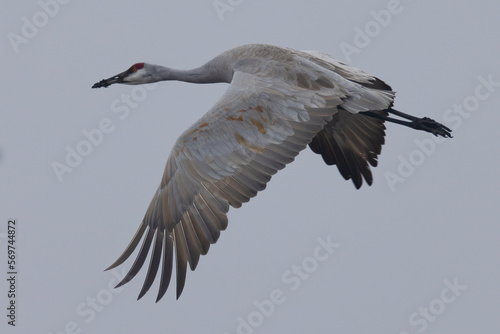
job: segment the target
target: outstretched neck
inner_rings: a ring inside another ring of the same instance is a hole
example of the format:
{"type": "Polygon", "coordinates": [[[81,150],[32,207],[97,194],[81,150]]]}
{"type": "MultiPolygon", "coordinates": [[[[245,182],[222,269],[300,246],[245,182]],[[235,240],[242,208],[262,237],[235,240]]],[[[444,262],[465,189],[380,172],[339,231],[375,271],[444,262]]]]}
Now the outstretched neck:
{"type": "Polygon", "coordinates": [[[197,68],[189,70],[179,70],[161,66],[157,66],[158,81],[173,80],[194,83],[210,83],[231,82],[232,78],[232,71],[216,63],[210,62],[197,68]]]}

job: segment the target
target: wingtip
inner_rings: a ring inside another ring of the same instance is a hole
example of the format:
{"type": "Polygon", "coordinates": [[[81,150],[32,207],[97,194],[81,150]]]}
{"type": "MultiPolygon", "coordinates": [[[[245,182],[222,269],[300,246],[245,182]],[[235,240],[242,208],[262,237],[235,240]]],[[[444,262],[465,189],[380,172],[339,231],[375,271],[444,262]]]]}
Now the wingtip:
{"type": "Polygon", "coordinates": [[[177,281],[176,298],[177,301],[180,297],[182,293],[184,287],[184,283],[186,282],[182,281],[179,285],[179,281],[177,281]]]}
{"type": "Polygon", "coordinates": [[[103,270],[106,271],[116,268],[115,267],[117,266],[113,264],[108,267],[103,270]]]}
{"type": "Polygon", "coordinates": [[[158,293],[157,297],[155,301],[155,303],[157,303],[162,299],[165,294],[166,290],[167,291],[166,289],[161,289],[161,287],[158,293]]]}
{"type": "Polygon", "coordinates": [[[146,291],[142,291],[142,289],[139,295],[138,294],[137,301],[138,301],[145,295],[146,291]]]}

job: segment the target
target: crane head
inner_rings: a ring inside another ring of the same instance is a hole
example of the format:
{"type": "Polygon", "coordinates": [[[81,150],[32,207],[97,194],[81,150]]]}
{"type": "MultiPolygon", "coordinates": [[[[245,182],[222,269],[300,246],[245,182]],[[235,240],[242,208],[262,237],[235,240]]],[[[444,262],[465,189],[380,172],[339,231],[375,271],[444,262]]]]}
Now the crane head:
{"type": "Polygon", "coordinates": [[[153,82],[148,73],[145,67],[146,63],[136,63],[127,70],[121,73],[111,77],[107,79],[104,79],[94,84],[91,88],[96,88],[107,87],[115,83],[128,84],[134,85],[135,84],[140,84],[153,82]]]}

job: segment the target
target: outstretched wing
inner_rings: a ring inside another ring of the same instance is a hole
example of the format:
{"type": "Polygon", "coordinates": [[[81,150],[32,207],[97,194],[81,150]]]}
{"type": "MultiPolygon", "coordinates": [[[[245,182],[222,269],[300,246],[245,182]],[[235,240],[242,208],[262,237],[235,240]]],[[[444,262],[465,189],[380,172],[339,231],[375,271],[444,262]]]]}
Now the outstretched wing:
{"type": "Polygon", "coordinates": [[[239,71],[235,72],[228,90],[210,111],[185,132],[177,141],[169,157],[161,183],[134,238],[121,256],[109,269],[123,263],[133,252],[145,233],[144,240],[135,261],[127,275],[118,286],[125,284],[133,278],[144,264],[151,245],[152,253],[148,270],[139,298],[151,287],[161,263],[161,277],[157,301],[162,298],[168,287],[172,273],[174,249],[176,254],[177,299],[183,290],[188,263],[192,271],[196,268],[200,255],[206,254],[211,244],[216,242],[222,230],[226,229],[229,206],[238,207],[264,189],[273,175],[296,157],[324,127],[338,111],[337,106],[343,105],[352,110],[359,105],[361,110],[386,109],[391,101],[391,97],[374,93],[359,84],[341,85],[337,74],[317,66],[301,58],[301,71],[294,71],[278,66],[279,70],[273,73],[268,71],[266,76],[239,71]]]}

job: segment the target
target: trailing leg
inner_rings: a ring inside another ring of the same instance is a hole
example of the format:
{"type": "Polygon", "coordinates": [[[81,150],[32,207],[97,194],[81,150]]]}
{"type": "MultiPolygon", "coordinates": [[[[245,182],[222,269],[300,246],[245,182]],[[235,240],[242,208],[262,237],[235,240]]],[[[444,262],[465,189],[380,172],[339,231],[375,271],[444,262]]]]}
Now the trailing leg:
{"type": "Polygon", "coordinates": [[[437,136],[441,136],[447,138],[451,138],[451,132],[452,130],[440,123],[432,119],[427,117],[419,118],[399,111],[391,108],[385,110],[391,114],[395,115],[410,121],[406,121],[374,113],[369,111],[360,113],[362,114],[379,119],[390,122],[402,125],[418,130],[429,132],[437,136]]]}

